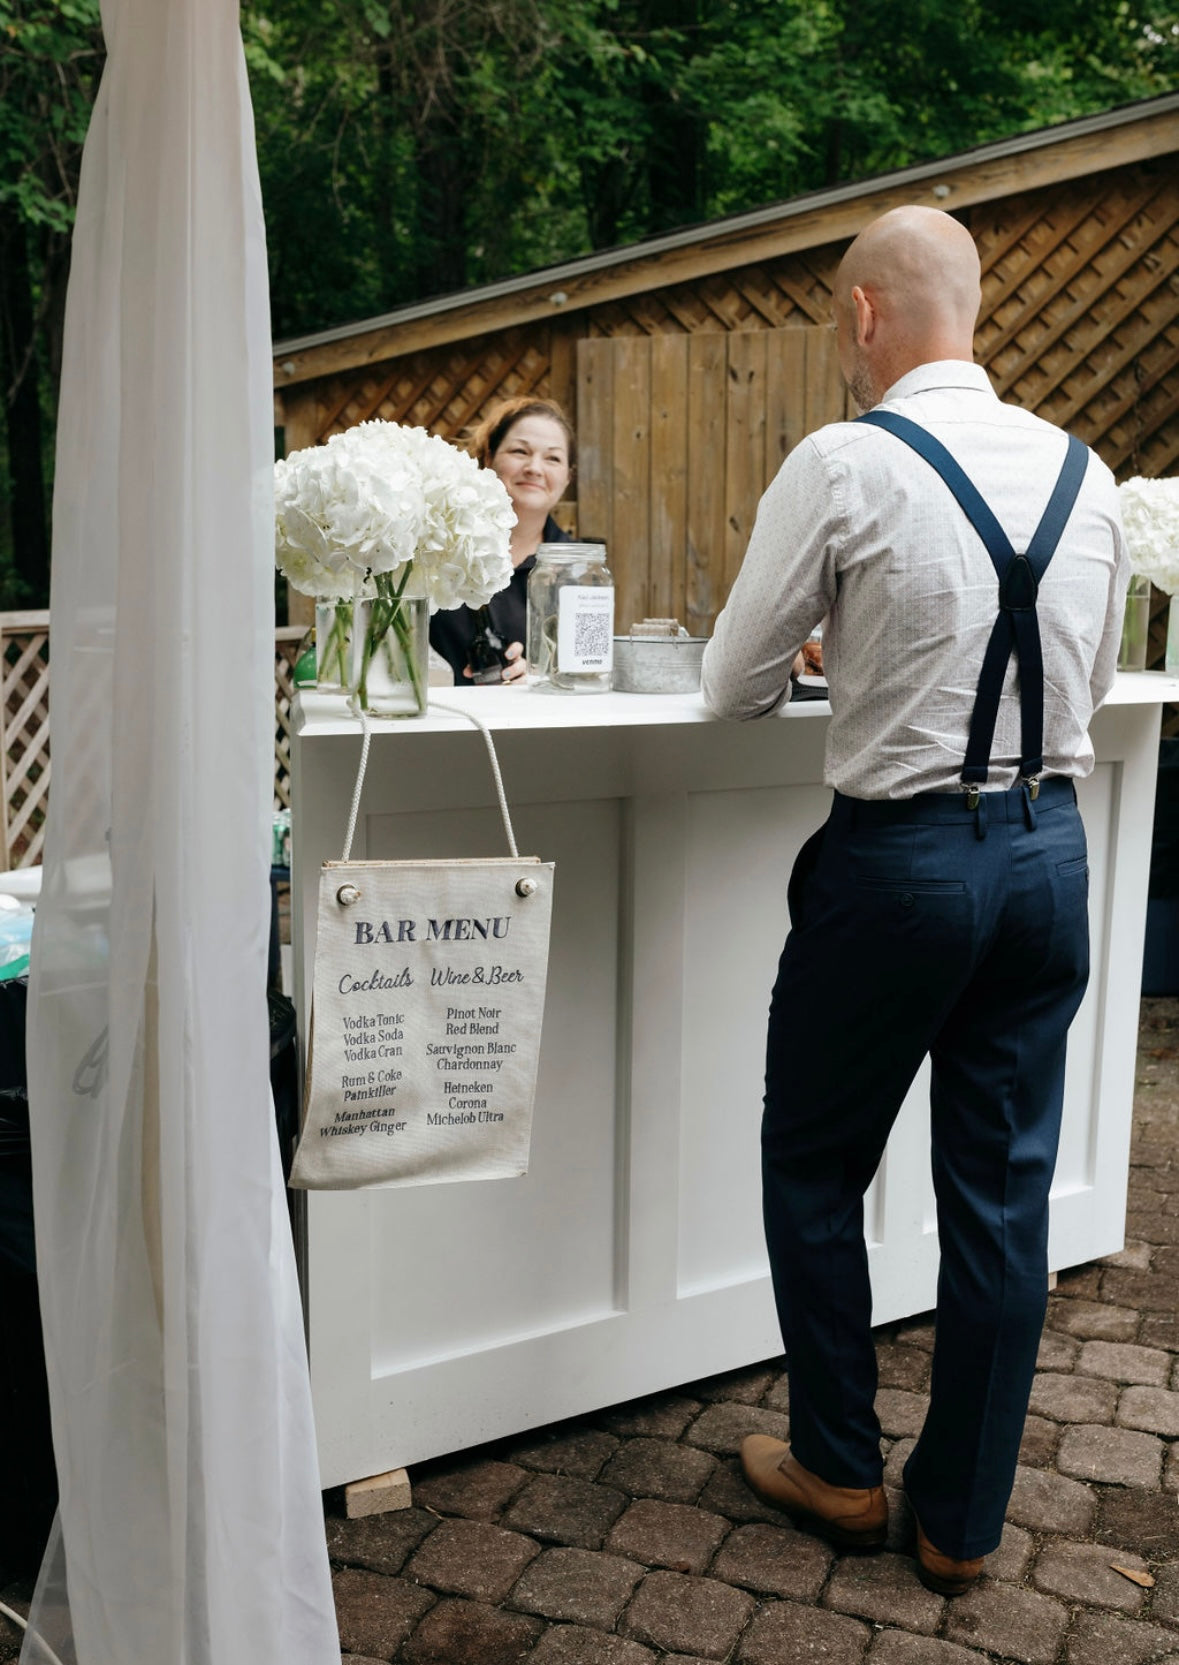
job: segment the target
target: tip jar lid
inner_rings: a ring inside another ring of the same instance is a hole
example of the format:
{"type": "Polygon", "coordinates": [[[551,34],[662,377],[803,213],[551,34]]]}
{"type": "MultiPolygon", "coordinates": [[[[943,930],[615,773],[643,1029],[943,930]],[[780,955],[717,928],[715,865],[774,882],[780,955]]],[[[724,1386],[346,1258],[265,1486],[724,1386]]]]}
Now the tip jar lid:
{"type": "Polygon", "coordinates": [[[562,542],[558,543],[541,543],[536,552],[537,561],[573,562],[598,561],[605,563],[607,550],[604,542],[562,542]]]}

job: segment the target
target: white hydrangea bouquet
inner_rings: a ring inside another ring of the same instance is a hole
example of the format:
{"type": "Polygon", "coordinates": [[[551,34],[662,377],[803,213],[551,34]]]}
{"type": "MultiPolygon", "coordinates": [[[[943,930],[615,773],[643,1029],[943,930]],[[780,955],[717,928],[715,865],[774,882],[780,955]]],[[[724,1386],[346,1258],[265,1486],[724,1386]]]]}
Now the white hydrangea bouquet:
{"type": "Polygon", "coordinates": [[[355,704],[403,715],[424,710],[427,613],[464,604],[479,608],[511,580],[509,536],[516,519],[506,490],[493,471],[480,468],[474,458],[421,429],[373,419],[331,437],[327,444],[298,451],[275,464],[276,563],[292,586],[334,604],[337,627],[319,647],[320,667],[332,653],[341,654],[346,604],[356,605],[349,680],[355,704]]]}
{"type": "Polygon", "coordinates": [[[1174,599],[1179,592],[1179,480],[1135,477],[1119,486],[1119,498],[1132,574],[1128,587],[1118,662],[1120,670],[1145,670],[1149,649],[1152,582],[1171,596],[1164,664],[1169,673],[1179,672],[1179,606],[1174,599]]]}
{"type": "Polygon", "coordinates": [[[1119,486],[1119,496],[1131,565],[1134,574],[1147,578],[1171,596],[1179,592],[1179,478],[1158,479],[1135,477],[1119,486]]]}

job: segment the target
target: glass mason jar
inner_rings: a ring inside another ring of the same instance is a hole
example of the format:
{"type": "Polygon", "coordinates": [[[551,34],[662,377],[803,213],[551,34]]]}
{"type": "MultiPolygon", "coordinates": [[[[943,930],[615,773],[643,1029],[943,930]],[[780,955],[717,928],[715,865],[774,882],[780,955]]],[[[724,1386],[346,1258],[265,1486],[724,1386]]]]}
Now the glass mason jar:
{"type": "Polygon", "coordinates": [[[531,685],[541,691],[588,693],[609,691],[613,681],[614,587],[604,544],[560,543],[540,545],[528,582],[527,615],[527,648],[531,685]]]}

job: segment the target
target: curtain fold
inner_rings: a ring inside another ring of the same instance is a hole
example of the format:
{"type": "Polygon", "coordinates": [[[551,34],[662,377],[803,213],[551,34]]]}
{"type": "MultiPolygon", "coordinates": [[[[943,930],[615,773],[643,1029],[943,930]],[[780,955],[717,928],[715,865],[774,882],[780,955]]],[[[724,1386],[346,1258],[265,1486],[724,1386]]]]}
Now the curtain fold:
{"type": "Polygon", "coordinates": [[[57,448],[51,612],[52,790],[30,986],[28,1051],[39,1277],[61,1504],[21,1659],[43,1665],[38,1632],[65,1665],[334,1665],[339,1658],[322,1521],[301,1317],[270,1103],[266,983],[273,730],[272,404],[265,240],[236,0],[102,0],[108,59],[85,148],[68,294],[57,448]]]}

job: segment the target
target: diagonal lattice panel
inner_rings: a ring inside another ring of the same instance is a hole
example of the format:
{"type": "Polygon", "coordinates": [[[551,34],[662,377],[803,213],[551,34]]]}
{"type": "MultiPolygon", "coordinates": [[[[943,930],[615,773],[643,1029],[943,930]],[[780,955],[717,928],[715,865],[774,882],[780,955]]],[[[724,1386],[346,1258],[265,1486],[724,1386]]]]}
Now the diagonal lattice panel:
{"type": "Polygon", "coordinates": [[[27,628],[15,634],[3,634],[3,706],[5,727],[4,810],[8,866],[28,866],[40,859],[49,786],[48,737],[49,648],[47,628],[27,628]]]}

